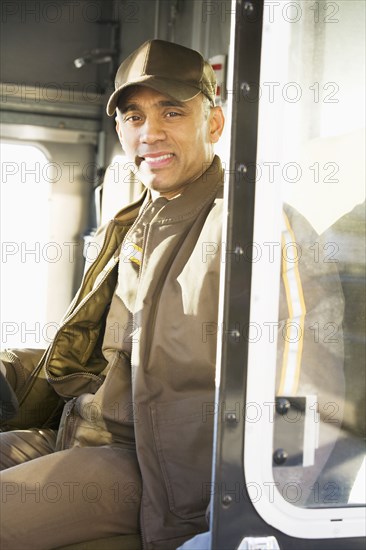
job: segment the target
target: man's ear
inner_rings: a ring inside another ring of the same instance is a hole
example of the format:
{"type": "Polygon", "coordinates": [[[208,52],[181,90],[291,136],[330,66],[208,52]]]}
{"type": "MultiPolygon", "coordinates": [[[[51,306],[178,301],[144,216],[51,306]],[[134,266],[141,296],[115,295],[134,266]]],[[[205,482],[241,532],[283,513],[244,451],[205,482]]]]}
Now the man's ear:
{"type": "Polygon", "coordinates": [[[216,143],[219,139],[223,131],[225,120],[223,112],[221,106],[216,106],[212,108],[211,107],[209,124],[210,138],[211,143],[216,143]]]}
{"type": "Polygon", "coordinates": [[[115,128],[120,142],[123,148],[123,139],[122,135],[121,126],[118,117],[118,115],[117,114],[115,118],[116,126],[115,128]]]}

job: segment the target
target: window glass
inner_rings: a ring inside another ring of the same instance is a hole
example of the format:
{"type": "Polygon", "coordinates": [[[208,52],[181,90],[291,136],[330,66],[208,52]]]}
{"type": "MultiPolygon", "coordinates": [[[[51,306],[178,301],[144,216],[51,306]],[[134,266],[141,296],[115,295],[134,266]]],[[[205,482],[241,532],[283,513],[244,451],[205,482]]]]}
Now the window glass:
{"type": "MultiPolygon", "coordinates": [[[[251,315],[253,334],[249,344],[248,401],[257,403],[260,395],[261,418],[247,419],[245,461],[248,483],[261,483],[261,495],[293,519],[296,527],[282,519],[281,528],[296,536],[357,536],[357,529],[334,510],[346,507],[354,521],[354,507],[365,504],[365,253],[365,146],[364,139],[365,27],[365,3],[349,0],[337,2],[265,2],[261,71],[258,152],[251,315]],[[311,535],[302,521],[315,509],[332,510],[327,517],[327,534],[316,520],[311,535]],[[260,442],[263,452],[263,463],[253,465],[252,447],[260,442]]],[[[275,523],[273,506],[271,521],[275,523]]]]}
{"type": "Polygon", "coordinates": [[[1,343],[3,348],[20,347],[43,347],[49,340],[47,335],[46,314],[47,279],[49,262],[57,260],[57,251],[50,241],[49,237],[50,183],[52,179],[52,167],[43,151],[36,146],[2,142],[0,146],[1,160],[1,329],[1,343]]]}

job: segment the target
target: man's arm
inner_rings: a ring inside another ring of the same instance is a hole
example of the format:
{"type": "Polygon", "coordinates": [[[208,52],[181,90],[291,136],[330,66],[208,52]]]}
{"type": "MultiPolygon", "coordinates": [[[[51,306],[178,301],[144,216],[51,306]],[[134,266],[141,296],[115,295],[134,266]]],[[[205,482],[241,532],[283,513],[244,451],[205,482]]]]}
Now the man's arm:
{"type": "Polygon", "coordinates": [[[0,351],[1,369],[1,414],[0,423],[3,430],[32,428],[49,426],[58,421],[61,404],[61,400],[47,380],[40,363],[45,350],[39,349],[15,349],[0,351]]]}

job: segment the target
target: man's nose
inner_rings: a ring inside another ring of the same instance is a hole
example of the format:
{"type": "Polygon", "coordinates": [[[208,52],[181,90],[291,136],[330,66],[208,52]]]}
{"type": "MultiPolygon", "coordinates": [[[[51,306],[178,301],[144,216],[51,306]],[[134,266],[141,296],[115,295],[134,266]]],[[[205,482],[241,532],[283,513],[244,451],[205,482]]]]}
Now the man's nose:
{"type": "Polygon", "coordinates": [[[165,132],[162,126],[161,120],[157,117],[146,117],[145,121],[141,129],[140,141],[143,143],[153,143],[160,140],[164,140],[166,136],[165,132]]]}

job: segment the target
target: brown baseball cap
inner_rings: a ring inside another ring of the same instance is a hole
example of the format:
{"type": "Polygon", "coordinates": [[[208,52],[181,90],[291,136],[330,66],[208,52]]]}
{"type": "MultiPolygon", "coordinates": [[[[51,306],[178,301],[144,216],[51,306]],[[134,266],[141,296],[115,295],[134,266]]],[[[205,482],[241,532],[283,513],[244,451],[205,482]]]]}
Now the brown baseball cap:
{"type": "Polygon", "coordinates": [[[134,85],[146,86],[180,101],[186,101],[192,99],[201,92],[207,96],[213,106],[215,102],[216,76],[210,64],[205,61],[199,52],[174,43],[156,39],[147,41],[122,62],[117,72],[115,80],[115,91],[111,94],[106,109],[109,116],[113,116],[121,94],[127,87],[134,85]]]}

